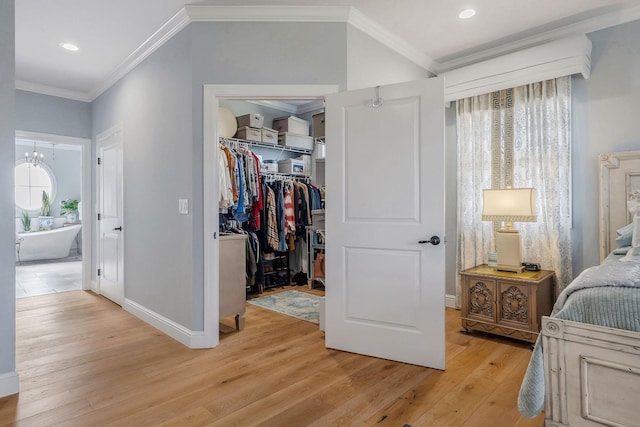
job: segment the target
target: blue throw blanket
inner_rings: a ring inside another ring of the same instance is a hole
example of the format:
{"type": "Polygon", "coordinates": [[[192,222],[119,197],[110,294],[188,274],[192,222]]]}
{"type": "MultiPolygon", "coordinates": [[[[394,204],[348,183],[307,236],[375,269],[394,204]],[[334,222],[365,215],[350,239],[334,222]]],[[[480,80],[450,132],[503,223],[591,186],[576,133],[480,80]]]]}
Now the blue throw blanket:
{"type": "MultiPolygon", "coordinates": [[[[640,264],[615,260],[611,260],[598,266],[586,269],[559,295],[551,315],[556,318],[633,331],[640,331],[640,264]]],[[[544,407],[545,386],[541,335],[537,341],[518,396],[518,409],[523,416],[530,418],[537,416],[544,407]]]]}

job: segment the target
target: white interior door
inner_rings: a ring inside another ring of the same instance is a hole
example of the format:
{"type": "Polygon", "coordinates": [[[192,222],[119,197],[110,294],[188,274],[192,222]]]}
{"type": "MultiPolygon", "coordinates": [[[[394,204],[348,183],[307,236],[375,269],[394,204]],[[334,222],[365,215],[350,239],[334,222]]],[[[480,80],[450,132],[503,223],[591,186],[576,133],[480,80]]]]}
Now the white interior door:
{"type": "Polygon", "coordinates": [[[445,292],[444,203],[444,94],[442,77],[379,87],[380,102],[373,88],[334,94],[326,97],[327,172],[326,177],[327,202],[326,219],[326,347],[441,369],[445,368],[445,340],[444,317],[445,292]],[[442,243],[435,245],[427,242],[434,236],[440,237],[442,243]]]}
{"type": "Polygon", "coordinates": [[[122,136],[121,130],[117,130],[105,133],[98,137],[98,154],[99,158],[98,173],[99,185],[98,194],[99,266],[98,287],[101,294],[120,305],[124,304],[124,295],[123,210],[123,169],[122,136]]]}

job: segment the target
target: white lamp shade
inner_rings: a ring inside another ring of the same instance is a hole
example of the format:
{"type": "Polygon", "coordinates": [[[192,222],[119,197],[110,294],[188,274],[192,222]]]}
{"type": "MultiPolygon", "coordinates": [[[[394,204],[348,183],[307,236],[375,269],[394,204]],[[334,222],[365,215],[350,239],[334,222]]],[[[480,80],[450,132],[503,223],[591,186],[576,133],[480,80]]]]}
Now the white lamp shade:
{"type": "Polygon", "coordinates": [[[533,222],[537,221],[535,203],[535,189],[531,188],[519,188],[515,189],[487,189],[483,190],[483,206],[482,219],[488,221],[523,222],[533,222]]]}

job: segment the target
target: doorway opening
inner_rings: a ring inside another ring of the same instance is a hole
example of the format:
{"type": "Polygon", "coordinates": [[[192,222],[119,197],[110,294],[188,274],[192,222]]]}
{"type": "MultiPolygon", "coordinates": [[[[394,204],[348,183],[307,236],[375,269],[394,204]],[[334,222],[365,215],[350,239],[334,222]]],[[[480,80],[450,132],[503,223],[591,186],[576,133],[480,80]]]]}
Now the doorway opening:
{"type": "MultiPolygon", "coordinates": [[[[205,261],[204,284],[204,338],[201,347],[213,347],[219,344],[220,301],[222,284],[220,282],[220,240],[219,235],[224,219],[219,214],[220,189],[218,184],[217,167],[219,158],[218,149],[219,134],[218,124],[220,107],[231,110],[234,115],[249,113],[246,109],[242,111],[240,102],[249,104],[258,109],[262,108],[265,116],[269,115],[265,126],[269,126],[271,120],[280,114],[284,116],[292,115],[302,105],[315,101],[317,108],[304,113],[310,115],[322,109],[322,101],[326,94],[337,92],[339,87],[333,85],[206,85],[204,89],[204,195],[204,216],[211,220],[204,223],[204,249],[205,261]],[[278,113],[274,106],[286,106],[278,113]]],[[[272,160],[276,163],[281,160],[289,160],[297,158],[297,153],[284,153],[284,149],[278,152],[277,148],[270,153],[264,152],[273,150],[268,147],[254,147],[257,154],[261,155],[264,160],[272,160]]]]}
{"type": "Polygon", "coordinates": [[[220,99],[219,104],[227,122],[221,123],[219,144],[227,160],[242,166],[247,193],[229,208],[224,201],[220,204],[219,224],[221,255],[219,276],[220,290],[220,338],[231,336],[239,331],[246,301],[285,314],[319,323],[320,299],[308,296],[324,297],[324,274],[320,264],[324,258],[324,208],[325,190],[323,173],[316,173],[319,166],[324,170],[324,99],[311,99],[235,100],[220,99]],[[275,209],[277,234],[269,235],[269,193],[273,195],[273,201],[285,209],[275,209]],[[230,266],[242,259],[235,278],[230,272],[230,266]],[[246,277],[245,290],[237,293],[237,305],[233,299],[236,288],[244,283],[246,277]],[[313,275],[316,258],[320,260],[313,275]],[[256,162],[246,162],[255,155],[256,162]],[[236,325],[229,316],[236,316],[236,325]]]}
{"type": "Polygon", "coordinates": [[[15,200],[16,274],[16,297],[20,298],[90,288],[91,240],[90,208],[91,204],[91,172],[90,165],[91,145],[88,139],[21,131],[16,131],[16,138],[15,200]],[[38,154],[39,162],[33,160],[35,150],[38,154]]]}

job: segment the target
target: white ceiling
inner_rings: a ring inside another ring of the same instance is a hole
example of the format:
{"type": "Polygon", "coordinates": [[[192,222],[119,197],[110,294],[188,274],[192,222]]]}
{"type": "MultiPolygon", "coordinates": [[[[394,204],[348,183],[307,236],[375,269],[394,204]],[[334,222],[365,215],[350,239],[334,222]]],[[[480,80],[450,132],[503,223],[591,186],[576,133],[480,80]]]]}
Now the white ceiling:
{"type": "Polygon", "coordinates": [[[416,53],[411,59],[436,73],[479,58],[477,52],[491,52],[492,48],[523,40],[533,43],[576,33],[583,33],[640,18],[640,0],[330,0],[122,0],[16,0],[16,87],[24,89],[60,95],[74,99],[91,100],[117,78],[139,48],[187,4],[238,5],[344,6],[355,7],[361,14],[356,15],[365,26],[382,30],[387,41],[392,40],[393,47],[401,46],[403,51],[416,53]],[[470,6],[477,10],[476,16],[464,21],[457,18],[458,12],[470,6]],[[77,53],[68,52],[58,46],[63,42],[73,42],[81,48],[77,53]]]}

